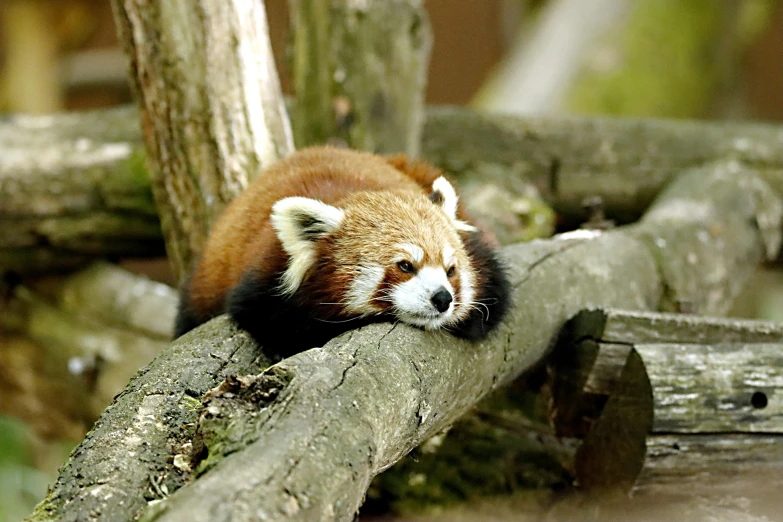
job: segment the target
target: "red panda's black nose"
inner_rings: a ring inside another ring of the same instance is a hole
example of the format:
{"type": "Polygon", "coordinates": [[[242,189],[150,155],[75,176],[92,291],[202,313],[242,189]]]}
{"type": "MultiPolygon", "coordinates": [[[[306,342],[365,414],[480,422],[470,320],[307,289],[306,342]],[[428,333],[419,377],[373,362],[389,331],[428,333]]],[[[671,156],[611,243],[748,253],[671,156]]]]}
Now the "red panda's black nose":
{"type": "Polygon", "coordinates": [[[445,287],[440,287],[434,294],[431,298],[431,302],[440,313],[445,312],[449,307],[453,299],[451,294],[445,287]]]}

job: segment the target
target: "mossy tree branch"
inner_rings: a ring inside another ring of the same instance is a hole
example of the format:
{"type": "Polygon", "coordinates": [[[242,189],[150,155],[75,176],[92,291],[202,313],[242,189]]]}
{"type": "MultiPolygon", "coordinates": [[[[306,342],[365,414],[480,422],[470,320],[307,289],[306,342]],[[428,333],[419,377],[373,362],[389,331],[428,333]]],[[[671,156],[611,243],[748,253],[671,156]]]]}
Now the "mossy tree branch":
{"type": "Polygon", "coordinates": [[[21,274],[34,273],[84,264],[95,256],[151,256],[164,254],[159,222],[150,190],[150,179],[144,166],[142,141],[135,109],[126,107],[112,110],[45,116],[11,116],[0,124],[0,220],[0,271],[11,270],[21,274]]]}
{"type": "MultiPolygon", "coordinates": [[[[425,332],[402,325],[374,325],[345,334],[323,347],[299,354],[254,377],[228,380],[198,403],[206,387],[217,385],[222,375],[244,373],[260,364],[250,343],[221,317],[182,338],[143,371],[115,401],[65,467],[46,501],[38,509],[33,520],[75,520],[89,512],[101,517],[118,516],[116,490],[100,485],[116,483],[118,469],[133,469],[123,474],[124,520],[139,515],[145,508],[144,494],[153,476],[153,498],[190,480],[147,515],[154,520],[246,520],[263,514],[269,520],[351,520],[373,475],[385,469],[425,439],[452,423],[480,398],[536,364],[549,349],[563,323],[581,309],[592,305],[655,310],[666,292],[683,293],[694,287],[709,288],[730,300],[737,290],[736,276],[761,261],[780,240],[781,199],[758,174],[728,164],[686,172],[639,225],[594,235],[591,239],[556,239],[506,247],[502,253],[509,264],[516,306],[498,333],[479,345],[462,342],[444,333],[425,332]],[[720,272],[689,267],[693,239],[705,230],[704,253],[713,257],[712,267],[724,266],[720,272]],[[134,425],[153,431],[141,461],[125,449],[134,425]],[[668,269],[651,246],[666,242],[668,269]],[[719,227],[725,234],[708,234],[719,227]],[[699,175],[704,183],[691,183],[699,175]]],[[[696,311],[711,312],[721,306],[701,292],[693,304],[696,311]]]]}

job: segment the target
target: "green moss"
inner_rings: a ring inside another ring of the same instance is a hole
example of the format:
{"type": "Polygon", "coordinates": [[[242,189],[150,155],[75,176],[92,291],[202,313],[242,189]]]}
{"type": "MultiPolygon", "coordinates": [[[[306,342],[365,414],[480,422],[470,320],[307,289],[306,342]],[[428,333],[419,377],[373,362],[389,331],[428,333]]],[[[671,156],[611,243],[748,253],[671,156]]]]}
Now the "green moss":
{"type": "Polygon", "coordinates": [[[126,161],[117,164],[116,171],[110,176],[105,176],[101,184],[101,194],[108,208],[133,210],[133,212],[156,216],[157,212],[151,188],[151,178],[146,163],[146,154],[143,146],[135,147],[126,161]]]}
{"type": "Polygon", "coordinates": [[[690,117],[703,115],[710,103],[724,65],[716,54],[716,44],[726,29],[725,2],[706,2],[702,0],[646,0],[639,3],[630,15],[631,19],[618,30],[608,32],[594,53],[596,57],[575,83],[566,102],[566,108],[572,112],[637,116],[690,117]]]}
{"type": "MultiPolygon", "coordinates": [[[[47,482],[52,479],[47,474],[33,467],[32,456],[33,449],[31,443],[32,434],[30,428],[21,421],[11,417],[0,415],[0,521],[18,520],[29,512],[38,500],[42,498],[46,491],[47,482]]],[[[35,509],[35,513],[40,515],[42,521],[51,519],[52,506],[45,502],[38,505],[35,509]]]]}

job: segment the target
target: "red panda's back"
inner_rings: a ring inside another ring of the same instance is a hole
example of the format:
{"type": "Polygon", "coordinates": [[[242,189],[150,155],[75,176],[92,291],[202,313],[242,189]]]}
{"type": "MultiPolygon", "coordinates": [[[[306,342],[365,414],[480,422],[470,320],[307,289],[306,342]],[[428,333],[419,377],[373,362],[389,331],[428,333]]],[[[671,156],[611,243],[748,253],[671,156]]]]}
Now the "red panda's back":
{"type": "MultiPolygon", "coordinates": [[[[405,190],[424,192],[423,185],[395,168],[381,157],[372,154],[333,148],[312,148],[300,151],[273,165],[261,173],[236,200],[229,205],[214,225],[190,282],[190,296],[194,311],[205,319],[222,311],[223,301],[228,291],[236,285],[245,271],[252,267],[266,274],[278,273],[285,268],[286,258],[269,220],[273,204],[283,198],[293,196],[308,197],[339,206],[339,201],[347,195],[356,191],[405,190]]],[[[429,173],[421,173],[429,179],[429,173]]]]}

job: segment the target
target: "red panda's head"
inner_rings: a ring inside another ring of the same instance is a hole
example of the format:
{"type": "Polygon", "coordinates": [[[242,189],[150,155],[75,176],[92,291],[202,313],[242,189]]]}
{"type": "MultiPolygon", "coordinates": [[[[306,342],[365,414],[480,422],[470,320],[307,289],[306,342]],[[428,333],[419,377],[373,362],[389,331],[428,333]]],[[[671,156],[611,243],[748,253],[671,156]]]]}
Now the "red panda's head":
{"type": "Polygon", "coordinates": [[[356,192],[332,206],[313,199],[298,197],[283,198],[274,205],[271,220],[278,237],[289,258],[287,268],[282,277],[281,294],[292,295],[300,289],[312,295],[316,305],[337,306],[341,316],[366,316],[390,314],[405,322],[428,329],[447,328],[465,318],[474,306],[476,274],[459,235],[459,231],[470,231],[474,228],[456,217],[457,195],[449,182],[441,177],[434,182],[429,198],[421,193],[409,191],[356,192]]]}

